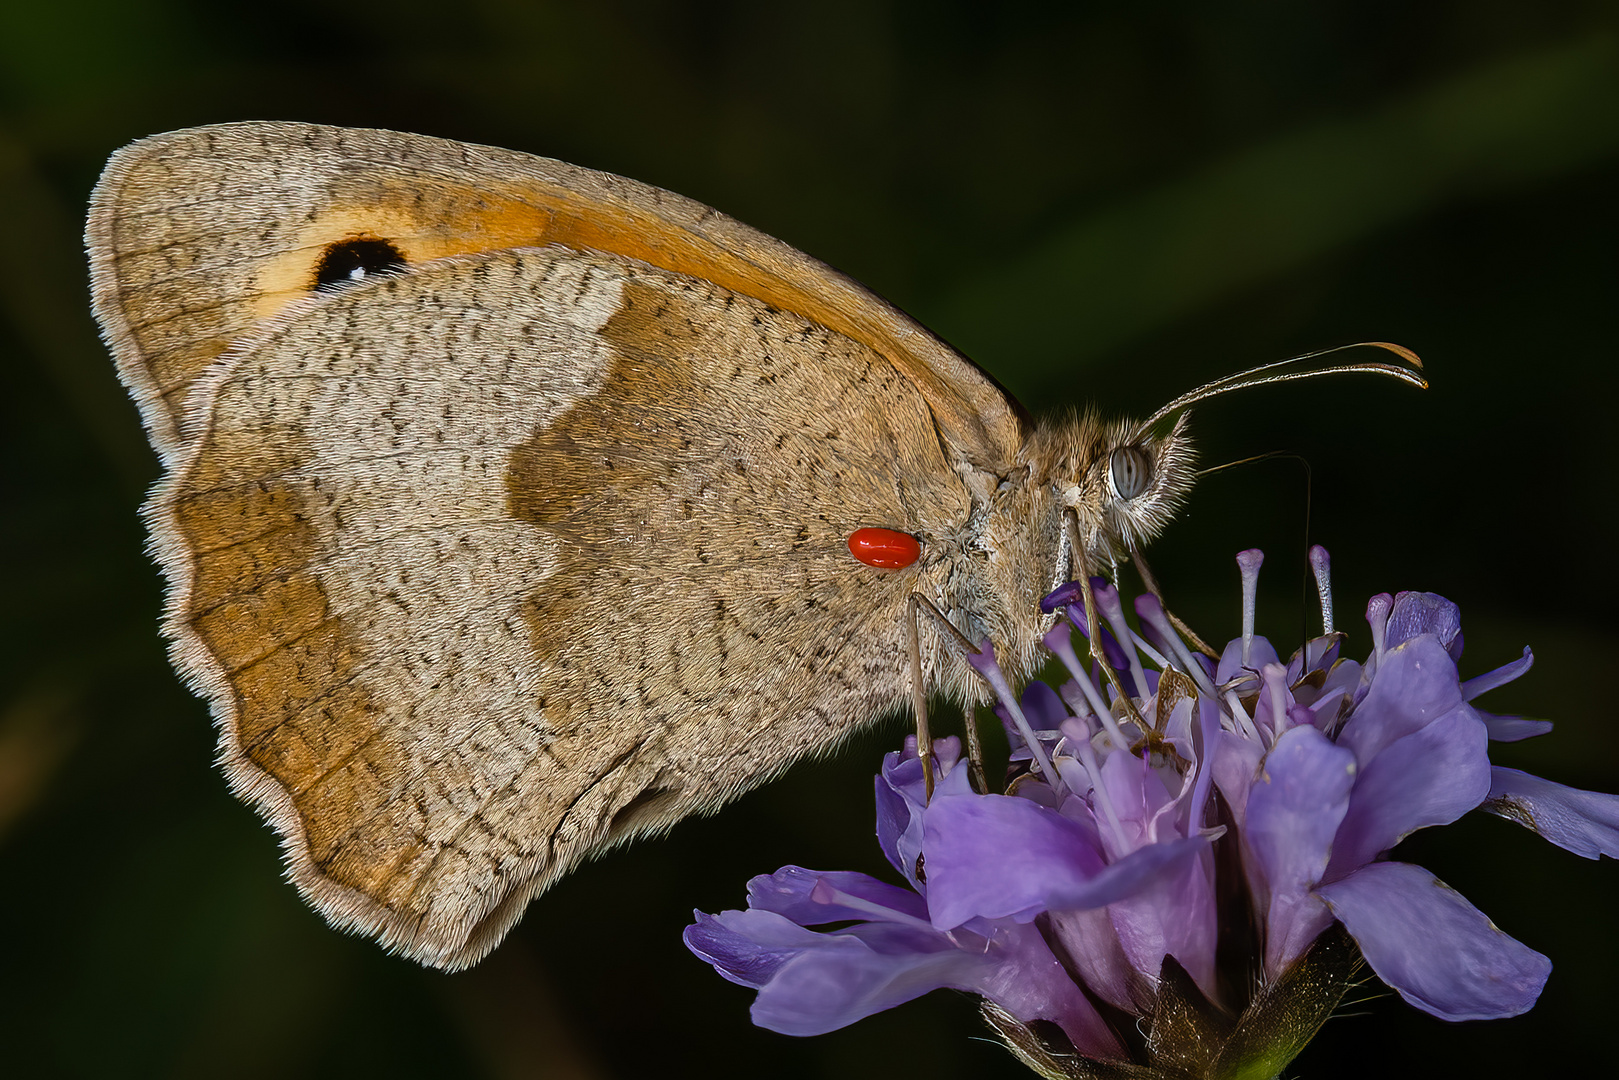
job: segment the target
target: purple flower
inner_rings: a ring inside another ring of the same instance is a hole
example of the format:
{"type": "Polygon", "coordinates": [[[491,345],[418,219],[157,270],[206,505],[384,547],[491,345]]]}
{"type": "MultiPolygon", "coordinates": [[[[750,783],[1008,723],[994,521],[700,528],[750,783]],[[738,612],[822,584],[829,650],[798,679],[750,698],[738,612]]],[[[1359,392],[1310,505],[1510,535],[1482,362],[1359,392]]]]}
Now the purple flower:
{"type": "Polygon", "coordinates": [[[1468,902],[1422,868],[1385,859],[1404,836],[1479,808],[1506,817],[1587,858],[1619,853],[1619,797],[1573,790],[1488,762],[1488,742],[1542,735],[1550,725],[1477,712],[1473,698],[1528,671],[1532,655],[1463,683],[1456,669],[1463,645],[1456,605],[1426,592],[1374,597],[1367,609],[1375,648],[1362,664],[1340,657],[1343,636],[1332,631],[1326,553],[1314,551],[1327,631],[1283,662],[1252,626],[1260,554],[1243,553],[1244,631],[1215,661],[1190,651],[1154,596],[1136,599],[1139,631],[1128,624],[1116,589],[1092,583],[1102,627],[1086,626],[1076,585],[1047,598],[1067,613],[1045,640],[1073,677],[1056,689],[1038,682],[1014,699],[987,649],[969,660],[991,681],[1013,753],[1004,795],[974,792],[954,738],[934,744],[940,782],[927,800],[914,740],[887,758],[876,784],[878,841],[906,887],[860,875],[787,868],[749,883],[748,910],[696,915],[685,942],[727,978],[756,988],[755,1022],[791,1034],[821,1033],[943,986],[979,994],[992,1025],[1036,1068],[1054,1075],[1088,1075],[1076,1061],[1128,1061],[1152,1074],[1281,1069],[1335,1006],[1353,974],[1355,945],[1376,973],[1413,1005],[1449,1020],[1511,1016],[1532,1006],[1551,969],[1548,959],[1498,930],[1468,902]],[[1125,698],[1075,649],[1094,632],[1125,698]]]}
{"type": "MultiPolygon", "coordinates": [[[[1433,593],[1375,597],[1367,609],[1376,647],[1336,714],[1316,712],[1277,737],[1246,793],[1244,844],[1250,885],[1267,906],[1264,972],[1272,978],[1284,971],[1335,918],[1351,933],[1374,971],[1409,1002],[1447,1020],[1516,1016],[1533,1005],[1551,968],[1548,959],[1501,932],[1462,897],[1420,868],[1378,861],[1404,837],[1423,827],[1448,823],[1484,803],[1490,792],[1489,727],[1469,703],[1455,665],[1462,648],[1457,608],[1433,593]]],[[[1499,684],[1493,673],[1475,681],[1474,687],[1499,684]]],[[[1589,796],[1611,807],[1619,803],[1613,796],[1589,796]]],[[[1230,800],[1244,798],[1241,789],[1224,792],[1230,800]]],[[[1512,664],[1511,678],[1528,668],[1512,664]]]]}
{"type": "Polygon", "coordinates": [[[1024,850],[1056,852],[1059,861],[1071,839],[1061,828],[1062,819],[1024,800],[974,795],[967,786],[955,738],[939,739],[934,748],[942,776],[930,805],[924,805],[922,772],[913,737],[903,753],[889,753],[878,780],[879,840],[885,855],[916,891],[899,888],[858,873],[819,873],[791,866],[749,882],[749,909],[710,916],[699,912],[684,936],[685,944],[728,979],[760,990],[751,1013],[757,1024],[792,1035],[820,1034],[941,987],[973,991],[1024,1022],[1047,1020],[1060,1026],[1073,1044],[1101,1057],[1116,1055],[1121,1048],[1102,1019],[1022,912],[1005,912],[992,916],[973,911],[979,867],[969,861],[952,864],[947,844],[939,867],[924,861],[928,852],[941,850],[927,838],[928,830],[957,833],[957,814],[967,814],[966,836],[984,799],[1027,808],[1051,819],[1024,850]],[[805,927],[839,921],[852,924],[819,934],[805,927]],[[947,905],[952,914],[942,920],[932,912],[947,905]]]}

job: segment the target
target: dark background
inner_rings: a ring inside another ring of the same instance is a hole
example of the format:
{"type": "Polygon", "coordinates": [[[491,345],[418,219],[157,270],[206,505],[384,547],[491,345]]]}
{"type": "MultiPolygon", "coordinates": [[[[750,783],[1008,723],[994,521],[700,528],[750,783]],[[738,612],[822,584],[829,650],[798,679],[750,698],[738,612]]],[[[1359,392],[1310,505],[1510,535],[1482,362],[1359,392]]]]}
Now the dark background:
{"type": "MultiPolygon", "coordinates": [[[[830,1036],[798,1041],[749,1026],[749,996],[688,955],[678,938],[692,908],[739,906],[746,878],[782,864],[884,870],[871,835],[870,775],[903,730],[896,721],[726,811],[588,866],[533,906],[508,943],[473,973],[438,975],[327,929],[280,879],[273,839],[210,767],[214,741],[205,709],[170,674],[155,627],[161,594],[135,511],[157,467],[90,323],[79,235],[86,196],[107,154],[136,136],[199,123],[262,117],[390,127],[514,147],[640,178],[710,203],[854,274],[953,341],[1038,411],[1089,402],[1136,415],[1210,377],[1321,346],[1376,337],[1407,344],[1428,361],[1431,391],[1355,378],[1254,391],[1200,409],[1196,429],[1209,464],[1282,448],[1308,456],[1314,484],[1295,461],[1270,462],[1211,476],[1154,552],[1168,594],[1207,638],[1237,632],[1237,549],[1268,549],[1260,627],[1288,650],[1300,634],[1305,494],[1313,495],[1312,535],[1335,553],[1340,611],[1356,654],[1370,647],[1359,611],[1372,591],[1432,588],[1461,603],[1472,675],[1536,648],[1535,671],[1482,704],[1557,720],[1553,736],[1498,749],[1495,758],[1579,787],[1617,789],[1612,615],[1618,595],[1612,328],[1619,252],[1619,22],[1610,3],[1459,0],[1449,3],[924,4],[422,3],[26,3],[0,2],[0,331],[4,613],[0,665],[0,1071],[17,1076],[333,1076],[1020,1076],[961,995],[943,991],[830,1036]]],[[[1413,1011],[1373,980],[1289,1070],[1296,1077],[1613,1073],[1616,867],[1577,859],[1504,822],[1475,816],[1402,847],[1556,965],[1538,1008],[1515,1021],[1450,1026],[1413,1011]]]]}

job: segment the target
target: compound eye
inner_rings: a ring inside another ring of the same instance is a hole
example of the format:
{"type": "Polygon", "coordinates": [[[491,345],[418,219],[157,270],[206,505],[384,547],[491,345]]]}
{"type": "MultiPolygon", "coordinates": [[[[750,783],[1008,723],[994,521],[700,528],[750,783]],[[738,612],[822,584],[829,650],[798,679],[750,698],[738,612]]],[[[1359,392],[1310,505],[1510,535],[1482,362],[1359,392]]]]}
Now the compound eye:
{"type": "Polygon", "coordinates": [[[1142,449],[1136,446],[1120,446],[1112,452],[1110,462],[1110,475],[1112,487],[1117,498],[1124,500],[1136,498],[1146,490],[1150,479],[1150,459],[1142,449]]]}

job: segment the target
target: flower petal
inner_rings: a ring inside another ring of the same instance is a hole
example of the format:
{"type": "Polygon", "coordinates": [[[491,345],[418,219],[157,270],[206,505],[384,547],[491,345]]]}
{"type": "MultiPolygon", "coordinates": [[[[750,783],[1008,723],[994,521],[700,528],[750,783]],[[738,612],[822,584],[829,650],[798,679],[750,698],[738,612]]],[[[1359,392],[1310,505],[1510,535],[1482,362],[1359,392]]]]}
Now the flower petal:
{"type": "Polygon", "coordinates": [[[1182,754],[1191,760],[1196,771],[1191,799],[1187,805],[1181,831],[1190,836],[1203,828],[1207,820],[1207,805],[1214,785],[1220,737],[1223,733],[1219,706],[1214,698],[1200,698],[1198,704],[1196,755],[1182,754]]]}
{"type": "Polygon", "coordinates": [[[1314,693],[1309,686],[1296,685],[1309,676],[1328,674],[1339,659],[1345,635],[1341,633],[1332,633],[1308,640],[1288,660],[1285,679],[1299,697],[1299,703],[1308,705],[1312,702],[1306,699],[1306,694],[1314,693]]]}
{"type": "Polygon", "coordinates": [[[1533,655],[1530,647],[1525,647],[1521,658],[1491,671],[1468,680],[1461,687],[1464,698],[1469,701],[1486,692],[1511,682],[1527,672],[1533,665],[1533,655]]]}
{"type": "Polygon", "coordinates": [[[1262,670],[1265,665],[1279,663],[1279,657],[1273,645],[1263,636],[1256,635],[1250,639],[1249,655],[1246,664],[1242,657],[1243,640],[1237,637],[1226,644],[1216,668],[1215,683],[1222,686],[1245,673],[1252,675],[1262,670]]]}
{"type": "Polygon", "coordinates": [[[1150,974],[1161,968],[1165,955],[1173,956],[1206,994],[1215,993],[1215,955],[1219,925],[1215,900],[1214,859],[1203,836],[1145,846],[1108,870],[1120,871],[1132,861],[1154,856],[1167,867],[1106,909],[1125,955],[1137,970],[1150,974]],[[1201,857],[1169,860],[1184,852],[1194,852],[1201,857]]]}
{"type": "Polygon", "coordinates": [[[986,996],[1023,1021],[1049,1020],[1062,1027],[1076,1047],[1099,1056],[1117,1054],[1120,1048],[1107,1026],[1033,927],[1013,927],[997,932],[994,939],[970,950],[956,947],[947,937],[901,927],[868,924],[845,931],[812,936],[816,939],[777,965],[761,988],[750,1014],[757,1025],[790,1035],[807,1036],[834,1030],[939,988],[954,988],[986,996]]]}
{"type": "Polygon", "coordinates": [[[785,963],[807,948],[815,947],[825,935],[809,930],[774,912],[728,910],[715,915],[694,911],[695,922],[687,927],[682,936],[687,947],[701,959],[713,965],[718,973],[730,981],[756,988],[765,985],[785,963]]]}
{"type": "Polygon", "coordinates": [[[1265,972],[1274,979],[1331,923],[1324,909],[1309,893],[1327,869],[1330,846],[1347,811],[1356,770],[1354,755],[1312,727],[1298,726],[1283,733],[1272,748],[1248,796],[1245,814],[1246,842],[1256,861],[1259,879],[1255,902],[1267,908],[1265,972]]]}
{"type": "Polygon", "coordinates": [[[1330,864],[1325,877],[1330,880],[1346,876],[1395,846],[1401,839],[1420,828],[1450,823],[1478,806],[1490,790],[1487,729],[1464,703],[1442,718],[1389,745],[1358,773],[1347,813],[1333,843],[1330,864]]]}
{"type": "Polygon", "coordinates": [[[937,950],[892,947],[885,937],[908,939],[908,934],[879,934],[874,942],[866,935],[833,933],[814,935],[820,940],[783,962],[761,988],[750,1013],[756,1024],[785,1034],[803,1036],[826,1033],[944,986],[970,990],[991,974],[998,961],[986,955],[969,953],[954,947],[940,935],[937,950]]]}
{"type": "Polygon", "coordinates": [[[1619,858],[1619,796],[1570,788],[1514,769],[1494,766],[1488,797],[1481,809],[1524,825],[1558,846],[1590,859],[1605,855],[1619,858]]]}
{"type": "Polygon", "coordinates": [[[1453,662],[1460,659],[1462,648],[1462,636],[1458,605],[1437,594],[1424,592],[1402,592],[1396,596],[1388,617],[1384,648],[1391,649],[1418,636],[1429,635],[1436,637],[1453,662]]]}
{"type": "Polygon", "coordinates": [[[931,919],[935,928],[948,929],[963,925],[974,917],[1005,918],[1026,922],[1045,910],[1101,907],[1132,895],[1192,860],[1209,845],[1203,836],[1147,845],[1114,864],[1105,867],[1093,833],[1076,822],[1023,798],[967,794],[936,797],[927,814],[925,843],[931,919]]]}
{"type": "Polygon", "coordinates": [[[1408,863],[1375,863],[1317,891],[1357,941],[1367,961],[1380,978],[1413,1005],[1445,1020],[1491,1019],[1517,1015],[1534,1006],[1551,968],[1550,960],[1497,929],[1484,914],[1426,870],[1408,863]]]}
{"type": "Polygon", "coordinates": [[[1103,860],[1092,836],[1078,824],[1031,801],[1017,797],[969,794],[935,797],[927,812],[924,843],[931,919],[937,929],[951,929],[974,917],[1031,919],[1043,909],[1053,881],[1068,879],[1087,880],[1103,869],[1103,860]]]}
{"type": "Polygon", "coordinates": [[[1110,802],[1121,828],[1104,830],[1101,835],[1107,858],[1117,861],[1137,848],[1156,841],[1150,827],[1158,813],[1174,799],[1162,780],[1146,760],[1127,752],[1113,752],[1102,763],[1100,771],[1101,788],[1096,797],[1110,802]]]}
{"type": "Polygon", "coordinates": [[[1031,925],[1005,928],[997,933],[991,948],[1008,956],[1008,960],[989,970],[974,988],[1024,1022],[1044,1018],[1060,1025],[1081,1054],[1097,1057],[1122,1057],[1122,1048],[1108,1025],[1054,954],[1036,927],[1031,925]]]}
{"type": "Polygon", "coordinates": [[[1102,1000],[1125,1012],[1139,1015],[1151,1012],[1154,998],[1152,978],[1136,969],[1124,950],[1107,908],[1084,910],[1054,910],[1048,916],[1049,930],[1053,940],[1086,988],[1102,1000]]]}
{"type": "Polygon", "coordinates": [[[1362,665],[1354,660],[1342,659],[1336,661],[1328,673],[1326,680],[1315,700],[1305,703],[1312,705],[1336,693],[1340,693],[1352,701],[1363,695],[1360,686],[1363,669],[1362,665]]]}
{"type": "Polygon", "coordinates": [[[1423,634],[1387,651],[1377,666],[1371,687],[1346,721],[1337,742],[1353,750],[1357,760],[1364,767],[1387,745],[1447,714],[1463,702],[1454,663],[1437,638],[1423,634]]]}
{"type": "Polygon", "coordinates": [[[1211,774],[1232,814],[1233,821],[1239,830],[1243,828],[1246,805],[1250,790],[1259,774],[1265,747],[1258,741],[1229,731],[1220,730],[1215,737],[1212,755],[1213,766],[1211,774]]]}
{"type": "Polygon", "coordinates": [[[1551,721],[1513,716],[1497,715],[1475,710],[1486,725],[1491,741],[1504,742],[1516,742],[1548,733],[1555,727],[1551,721]]]}
{"type": "MultiPolygon", "coordinates": [[[[926,891],[916,877],[917,860],[921,853],[922,837],[922,811],[926,803],[925,780],[914,736],[907,736],[904,751],[885,754],[881,771],[875,782],[876,802],[876,832],[880,847],[888,861],[924,896],[926,891]]],[[[960,741],[953,736],[933,740],[934,756],[946,778],[953,774],[960,755],[960,741]]]]}

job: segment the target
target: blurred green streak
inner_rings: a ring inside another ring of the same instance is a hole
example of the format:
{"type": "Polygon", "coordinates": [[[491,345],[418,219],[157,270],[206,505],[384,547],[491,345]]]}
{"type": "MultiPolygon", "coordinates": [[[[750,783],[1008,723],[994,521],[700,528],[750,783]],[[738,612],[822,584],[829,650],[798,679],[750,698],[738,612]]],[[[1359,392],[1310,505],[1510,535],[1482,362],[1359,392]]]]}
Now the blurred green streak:
{"type": "Polygon", "coordinates": [[[1480,68],[1365,116],[1316,126],[1215,163],[1204,170],[1082,217],[1024,256],[960,287],[932,306],[930,324],[1015,386],[1021,375],[1059,359],[1082,363],[1255,284],[1294,269],[1378,230],[1441,205],[1570,171],[1619,148],[1619,50],[1606,34],[1480,68]]]}

